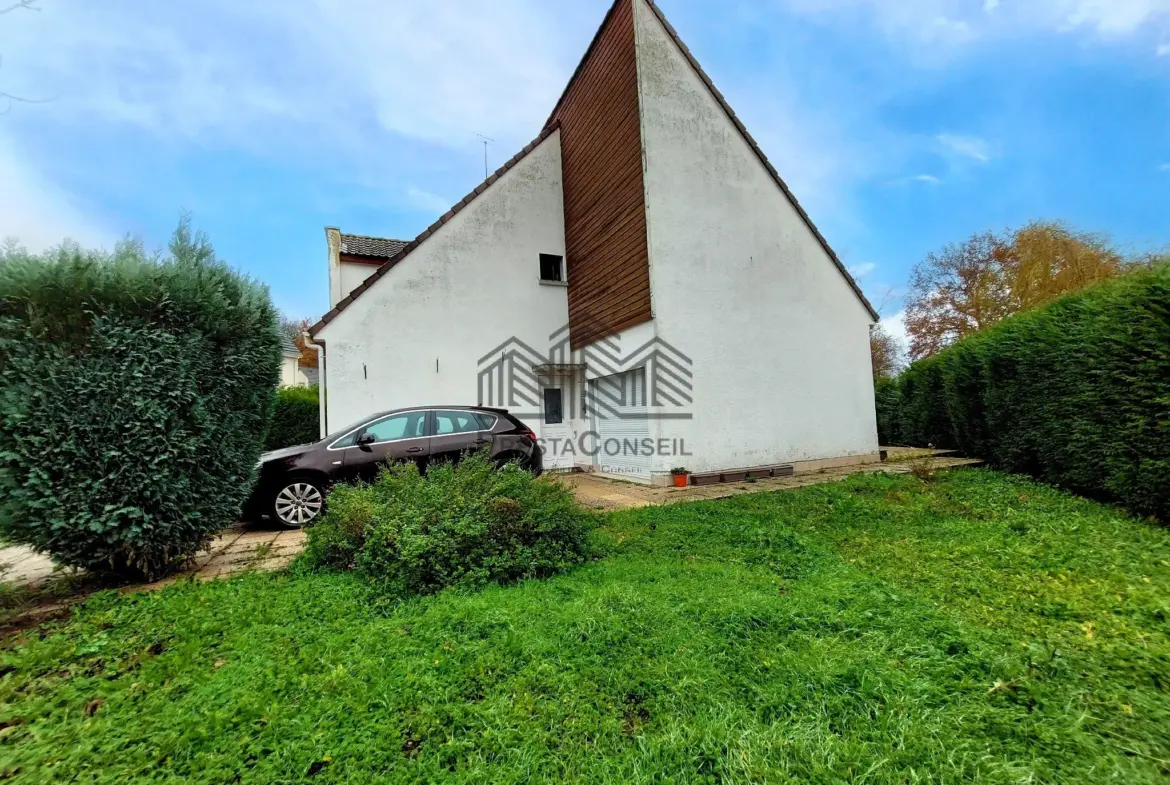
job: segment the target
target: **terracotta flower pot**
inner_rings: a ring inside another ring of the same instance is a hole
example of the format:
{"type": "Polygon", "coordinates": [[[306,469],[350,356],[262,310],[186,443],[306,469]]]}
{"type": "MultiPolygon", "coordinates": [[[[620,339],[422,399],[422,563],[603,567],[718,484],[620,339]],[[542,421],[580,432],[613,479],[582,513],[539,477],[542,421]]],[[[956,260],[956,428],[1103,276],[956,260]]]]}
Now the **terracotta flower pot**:
{"type": "Polygon", "coordinates": [[[684,488],[688,486],[689,475],[685,474],[676,474],[672,475],[674,487],[684,488]]]}

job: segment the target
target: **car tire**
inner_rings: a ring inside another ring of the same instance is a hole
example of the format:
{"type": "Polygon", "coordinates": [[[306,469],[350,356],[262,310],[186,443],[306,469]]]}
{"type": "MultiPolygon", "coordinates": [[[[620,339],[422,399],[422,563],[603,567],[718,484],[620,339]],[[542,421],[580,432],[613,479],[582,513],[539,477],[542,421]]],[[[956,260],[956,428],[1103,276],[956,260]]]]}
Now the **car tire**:
{"type": "Polygon", "coordinates": [[[325,491],[322,483],[316,479],[304,477],[293,477],[281,482],[272,495],[268,513],[276,524],[289,529],[300,529],[310,525],[321,517],[325,508],[325,491]]]}

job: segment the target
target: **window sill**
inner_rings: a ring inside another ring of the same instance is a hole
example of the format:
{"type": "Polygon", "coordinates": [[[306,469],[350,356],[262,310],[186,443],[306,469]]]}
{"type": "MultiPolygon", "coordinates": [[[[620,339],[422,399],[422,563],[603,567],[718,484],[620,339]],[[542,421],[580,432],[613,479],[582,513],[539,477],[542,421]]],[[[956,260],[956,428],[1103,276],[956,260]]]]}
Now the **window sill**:
{"type": "Polygon", "coordinates": [[[554,281],[550,280],[540,279],[539,284],[543,286],[563,287],[567,287],[568,283],[565,281],[554,281]]]}

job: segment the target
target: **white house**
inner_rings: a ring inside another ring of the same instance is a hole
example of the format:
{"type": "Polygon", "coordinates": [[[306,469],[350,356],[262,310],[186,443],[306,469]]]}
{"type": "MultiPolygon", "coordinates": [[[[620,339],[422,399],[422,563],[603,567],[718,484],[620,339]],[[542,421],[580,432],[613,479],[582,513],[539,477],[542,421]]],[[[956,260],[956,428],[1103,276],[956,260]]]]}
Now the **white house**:
{"type": "Polygon", "coordinates": [[[302,382],[302,375],[299,365],[300,351],[289,337],[283,335],[282,339],[281,386],[299,386],[302,382]]]}
{"type": "Polygon", "coordinates": [[[652,0],[616,0],[539,137],[410,243],[346,235],[328,228],[331,311],[309,331],[322,352],[323,434],[381,410],[424,404],[476,404],[507,407],[531,425],[545,443],[546,466],[590,469],[647,482],[662,482],[676,465],[712,478],[878,460],[878,447],[868,338],[877,316],[846,269],[652,0]]]}

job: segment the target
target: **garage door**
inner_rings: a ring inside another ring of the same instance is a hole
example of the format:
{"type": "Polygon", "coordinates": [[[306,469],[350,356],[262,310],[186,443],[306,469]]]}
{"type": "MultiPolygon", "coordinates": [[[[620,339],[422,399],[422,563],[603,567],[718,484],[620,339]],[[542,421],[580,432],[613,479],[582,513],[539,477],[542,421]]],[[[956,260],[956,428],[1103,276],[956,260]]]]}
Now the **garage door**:
{"type": "Polygon", "coordinates": [[[638,480],[650,480],[650,451],[645,447],[650,437],[646,401],[646,383],[644,368],[591,381],[590,409],[593,414],[594,427],[599,435],[599,452],[595,462],[600,471],[638,480]]]}

